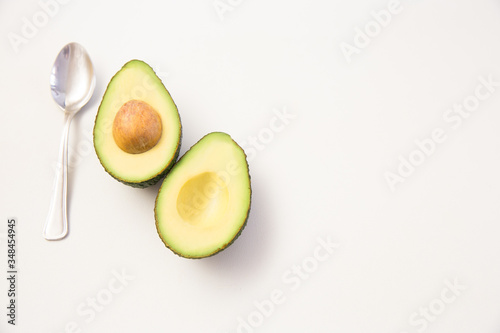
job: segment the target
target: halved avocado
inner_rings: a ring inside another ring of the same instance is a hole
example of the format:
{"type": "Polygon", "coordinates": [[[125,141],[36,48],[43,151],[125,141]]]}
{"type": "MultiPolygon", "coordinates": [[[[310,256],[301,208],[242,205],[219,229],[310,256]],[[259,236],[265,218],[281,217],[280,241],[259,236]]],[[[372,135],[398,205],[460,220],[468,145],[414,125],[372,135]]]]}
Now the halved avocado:
{"type": "Polygon", "coordinates": [[[105,170],[113,177],[119,181],[130,186],[143,188],[157,183],[170,169],[176,161],[179,153],[182,133],[180,118],[177,108],[169,93],[160,79],[149,65],[139,60],[132,60],[124,65],[111,80],[102,99],[95,121],[94,132],[94,146],[98,157],[105,170]]]}
{"type": "Polygon", "coordinates": [[[205,136],[187,151],[175,165],[163,181],[156,200],[155,208],[156,230],[166,246],[180,256],[188,258],[204,258],[215,254],[228,247],[240,234],[245,226],[249,214],[251,199],[251,188],[249,171],[245,153],[239,145],[227,134],[219,132],[213,132],[205,136]]]}

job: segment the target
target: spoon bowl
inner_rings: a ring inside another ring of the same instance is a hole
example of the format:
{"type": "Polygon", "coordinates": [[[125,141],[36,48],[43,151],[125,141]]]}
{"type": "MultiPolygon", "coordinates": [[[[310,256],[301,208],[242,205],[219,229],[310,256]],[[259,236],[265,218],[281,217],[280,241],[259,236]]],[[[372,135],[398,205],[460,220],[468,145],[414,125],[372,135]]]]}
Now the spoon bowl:
{"type": "Polygon", "coordinates": [[[67,234],[68,230],[67,207],[67,180],[68,158],[68,140],[71,121],[76,113],[89,101],[94,91],[95,85],[95,74],[91,60],[86,50],[79,43],[69,43],[60,51],[53,65],[50,76],[50,82],[52,97],[59,106],[65,112],[65,121],[60,146],[58,167],[54,184],[54,190],[48,214],[43,233],[43,237],[48,240],[56,240],[64,238],[67,234]]]}
{"type": "Polygon", "coordinates": [[[70,43],[63,47],[56,59],[52,68],[50,79],[51,92],[54,100],[65,112],[78,112],[90,99],[93,93],[95,85],[95,77],[93,67],[89,56],[85,49],[78,43],[70,43]]]}

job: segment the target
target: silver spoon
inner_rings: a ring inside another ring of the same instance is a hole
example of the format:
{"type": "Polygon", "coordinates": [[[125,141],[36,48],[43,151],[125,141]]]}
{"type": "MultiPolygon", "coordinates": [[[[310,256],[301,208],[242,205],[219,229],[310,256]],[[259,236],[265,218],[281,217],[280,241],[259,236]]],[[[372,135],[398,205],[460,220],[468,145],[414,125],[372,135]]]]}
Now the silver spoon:
{"type": "Polygon", "coordinates": [[[95,76],[91,60],[87,52],[80,44],[74,43],[70,43],[63,47],[56,59],[53,66],[50,77],[50,81],[52,96],[65,113],[65,121],[60,146],[58,167],[54,184],[54,190],[47,218],[43,232],[43,237],[48,240],[56,240],[64,238],[67,234],[68,230],[67,213],[67,180],[68,158],[68,140],[70,125],[71,121],[75,115],[90,99],[93,93],[95,86],[95,76]]]}

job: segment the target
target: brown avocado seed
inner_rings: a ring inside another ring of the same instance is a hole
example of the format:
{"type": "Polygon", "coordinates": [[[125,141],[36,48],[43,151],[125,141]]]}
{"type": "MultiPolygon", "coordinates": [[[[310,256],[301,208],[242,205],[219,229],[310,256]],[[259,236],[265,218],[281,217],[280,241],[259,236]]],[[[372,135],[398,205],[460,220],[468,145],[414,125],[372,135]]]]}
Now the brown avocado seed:
{"type": "Polygon", "coordinates": [[[130,100],[123,105],[116,114],[113,124],[112,130],[114,139],[117,145],[124,151],[131,154],[138,154],[146,152],[155,146],[161,138],[162,132],[162,123],[159,114],[148,104],[139,100],[130,100]]]}

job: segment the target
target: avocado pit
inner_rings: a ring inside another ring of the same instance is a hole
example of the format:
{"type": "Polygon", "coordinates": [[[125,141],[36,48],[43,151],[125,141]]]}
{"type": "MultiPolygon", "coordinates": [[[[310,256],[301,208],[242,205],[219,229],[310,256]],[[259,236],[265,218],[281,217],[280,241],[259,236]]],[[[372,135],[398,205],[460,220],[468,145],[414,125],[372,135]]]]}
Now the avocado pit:
{"type": "Polygon", "coordinates": [[[113,122],[112,130],[114,139],[119,148],[125,152],[132,154],[138,154],[143,153],[151,149],[157,144],[161,137],[162,133],[162,123],[159,114],[148,103],[138,100],[131,100],[122,105],[117,113],[113,122]]]}

